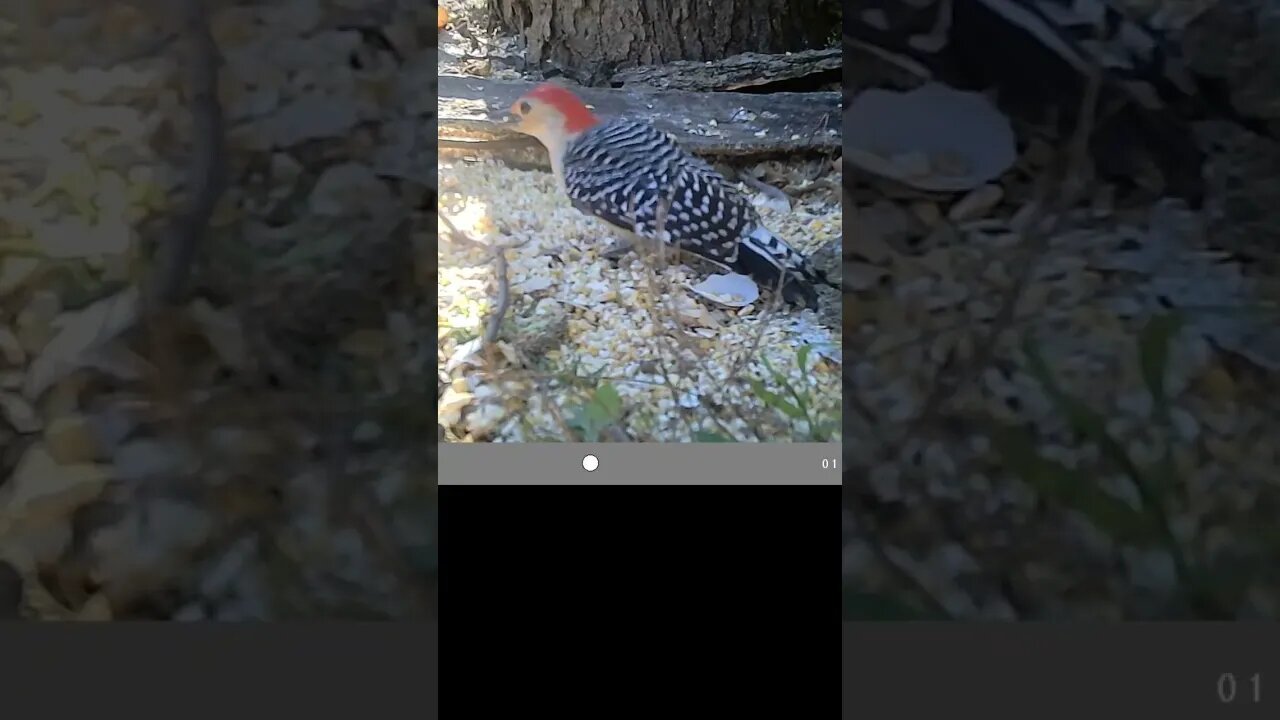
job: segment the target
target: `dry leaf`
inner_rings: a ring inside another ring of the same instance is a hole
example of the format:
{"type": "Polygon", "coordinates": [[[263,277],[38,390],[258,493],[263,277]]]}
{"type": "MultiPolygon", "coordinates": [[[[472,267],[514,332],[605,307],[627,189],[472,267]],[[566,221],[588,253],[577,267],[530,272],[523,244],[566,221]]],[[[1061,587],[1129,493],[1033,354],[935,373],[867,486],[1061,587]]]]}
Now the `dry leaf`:
{"type": "Polygon", "coordinates": [[[11,427],[20,434],[28,434],[38,432],[42,427],[42,423],[35,410],[27,400],[20,395],[7,392],[0,392],[0,414],[11,427]]]}
{"type": "Polygon", "coordinates": [[[73,619],[77,621],[109,621],[113,619],[112,607],[108,597],[102,593],[96,593],[88,599],[80,609],[74,613],[73,619]]]}
{"type": "Polygon", "coordinates": [[[255,124],[252,132],[248,132],[245,137],[246,143],[261,149],[296,146],[308,141],[347,136],[359,121],[356,105],[347,97],[311,94],[301,97],[286,105],[277,112],[255,124]]]}
{"type": "Polygon", "coordinates": [[[392,197],[386,184],[367,166],[357,163],[346,163],[329,167],[319,178],[308,200],[308,205],[313,213],[335,217],[348,216],[357,212],[368,212],[387,206],[392,197]]]}
{"type": "Polygon", "coordinates": [[[237,370],[242,370],[248,366],[248,350],[242,327],[237,317],[230,313],[213,307],[207,300],[202,298],[194,301],[188,309],[188,313],[197,324],[203,336],[225,366],[237,370]]]}
{"type": "Polygon", "coordinates": [[[446,363],[444,368],[445,372],[450,373],[465,364],[473,364],[477,356],[483,345],[483,337],[477,337],[457,347],[446,363]]]}
{"type": "Polygon", "coordinates": [[[543,276],[534,276],[520,283],[518,287],[521,291],[529,293],[545,290],[553,285],[554,281],[550,278],[543,276]]]}
{"type": "Polygon", "coordinates": [[[214,522],[207,511],[192,505],[170,500],[157,499],[136,508],[117,523],[99,530],[90,539],[90,547],[98,562],[91,572],[91,576],[113,600],[119,601],[148,592],[173,575],[186,560],[187,554],[207,542],[215,527],[214,522]]]}
{"type": "Polygon", "coordinates": [[[27,256],[12,256],[0,258],[0,297],[6,296],[19,288],[40,269],[40,262],[38,258],[27,256]]]}
{"type": "Polygon", "coordinates": [[[9,327],[0,327],[0,358],[10,365],[17,366],[24,364],[26,357],[25,350],[18,338],[9,327]]]}
{"type": "Polygon", "coordinates": [[[49,422],[45,428],[44,439],[49,454],[58,464],[69,464],[91,462],[98,456],[99,447],[88,418],[77,413],[61,416],[49,422]]]}
{"type": "Polygon", "coordinates": [[[23,530],[12,532],[3,538],[5,546],[26,554],[36,568],[55,562],[62,557],[72,540],[71,516],[68,515],[60,520],[23,530]]]}
{"type": "Polygon", "coordinates": [[[97,498],[105,487],[110,475],[104,466],[93,464],[58,465],[42,444],[38,443],[28,448],[9,479],[0,489],[0,538],[37,529],[66,520],[76,509],[97,498]]]}
{"type": "Polygon", "coordinates": [[[93,369],[118,380],[127,381],[137,381],[155,368],[146,359],[134,351],[122,341],[116,340],[85,353],[81,367],[93,369]]]}
{"type": "Polygon", "coordinates": [[[100,300],[81,310],[62,314],[54,323],[59,332],[43,349],[29,367],[22,393],[29,399],[37,399],[52,385],[86,363],[92,351],[102,347],[132,326],[138,318],[139,306],[139,290],[135,287],[131,287],[115,295],[100,300]]]}
{"type": "Polygon", "coordinates": [[[473,402],[475,397],[472,393],[464,391],[460,392],[449,386],[438,402],[438,424],[449,426],[456,425],[461,418],[462,409],[473,402]]]}

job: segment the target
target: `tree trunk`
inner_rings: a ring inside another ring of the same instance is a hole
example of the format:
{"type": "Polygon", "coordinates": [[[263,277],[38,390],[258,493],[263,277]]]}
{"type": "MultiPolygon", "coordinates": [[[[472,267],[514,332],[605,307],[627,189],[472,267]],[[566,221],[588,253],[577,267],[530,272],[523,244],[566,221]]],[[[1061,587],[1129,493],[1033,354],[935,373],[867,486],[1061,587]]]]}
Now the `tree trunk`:
{"type": "Polygon", "coordinates": [[[683,60],[705,61],[719,59],[743,52],[778,53],[835,46],[840,12],[837,0],[489,0],[489,8],[500,27],[523,38],[531,64],[553,63],[586,84],[602,84],[618,68],[683,60]]]}

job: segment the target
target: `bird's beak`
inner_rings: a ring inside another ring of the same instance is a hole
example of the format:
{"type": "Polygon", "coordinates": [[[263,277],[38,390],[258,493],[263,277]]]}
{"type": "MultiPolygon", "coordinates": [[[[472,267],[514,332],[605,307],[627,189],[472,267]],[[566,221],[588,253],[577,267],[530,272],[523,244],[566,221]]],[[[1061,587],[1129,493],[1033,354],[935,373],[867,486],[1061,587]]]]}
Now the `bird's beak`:
{"type": "Polygon", "coordinates": [[[509,127],[514,130],[520,132],[524,117],[515,111],[513,106],[506,114],[506,122],[509,127]]]}

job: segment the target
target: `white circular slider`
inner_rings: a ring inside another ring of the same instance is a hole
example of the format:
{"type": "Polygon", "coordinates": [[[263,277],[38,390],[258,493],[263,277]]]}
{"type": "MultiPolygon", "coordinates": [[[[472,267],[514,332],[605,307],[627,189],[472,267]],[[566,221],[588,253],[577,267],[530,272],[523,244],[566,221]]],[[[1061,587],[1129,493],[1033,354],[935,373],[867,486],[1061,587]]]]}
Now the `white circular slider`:
{"type": "Polygon", "coordinates": [[[582,458],[582,466],[586,471],[591,472],[595,471],[599,465],[599,460],[595,455],[587,454],[582,458]]]}

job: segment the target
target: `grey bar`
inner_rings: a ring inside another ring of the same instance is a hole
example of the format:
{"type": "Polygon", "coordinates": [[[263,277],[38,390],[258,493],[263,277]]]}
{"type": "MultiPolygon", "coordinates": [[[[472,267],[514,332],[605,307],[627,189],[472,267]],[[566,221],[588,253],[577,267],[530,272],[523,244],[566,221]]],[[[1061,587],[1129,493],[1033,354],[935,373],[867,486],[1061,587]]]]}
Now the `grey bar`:
{"type": "Polygon", "coordinates": [[[843,627],[842,718],[917,717],[952,717],[962,708],[962,715],[989,718],[1280,718],[1280,694],[1275,689],[1280,673],[1280,624],[1272,623],[845,623],[843,627]]]}
{"type": "Polygon", "coordinates": [[[514,444],[479,443],[443,444],[439,445],[439,484],[449,485],[840,485],[841,449],[840,443],[715,443],[693,444],[638,443],[560,443],[514,444]],[[591,473],[583,468],[583,458],[593,454],[600,463],[591,473]]]}
{"type": "Polygon", "coordinates": [[[104,699],[119,698],[131,717],[171,717],[178,708],[199,706],[205,716],[232,717],[243,716],[246,698],[256,696],[281,699],[302,717],[354,717],[366,715],[371,701],[389,703],[379,717],[438,718],[439,627],[436,622],[342,622],[314,618],[319,622],[102,622],[98,623],[0,622],[0,683],[7,716],[95,717],[101,714],[104,699]],[[405,708],[401,716],[393,707],[405,708]]]}

